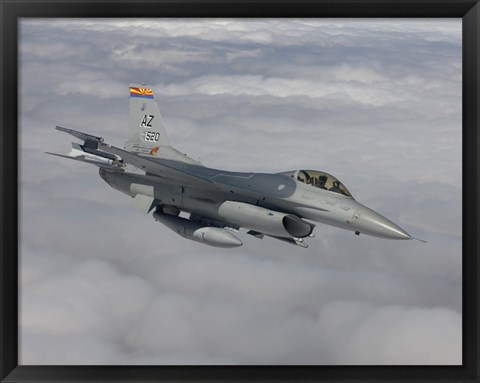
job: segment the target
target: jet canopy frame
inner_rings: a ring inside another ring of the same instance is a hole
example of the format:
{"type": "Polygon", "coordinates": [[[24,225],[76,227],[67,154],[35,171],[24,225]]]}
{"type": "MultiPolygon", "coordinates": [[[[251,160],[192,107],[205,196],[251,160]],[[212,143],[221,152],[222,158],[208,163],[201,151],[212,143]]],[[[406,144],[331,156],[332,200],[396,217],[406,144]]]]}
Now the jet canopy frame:
{"type": "Polygon", "coordinates": [[[326,190],[340,194],[349,197],[353,198],[353,197],[344,184],[335,177],[325,172],[317,170],[308,170],[304,169],[300,170],[292,171],[281,173],[294,179],[311,186],[317,188],[326,190]]]}

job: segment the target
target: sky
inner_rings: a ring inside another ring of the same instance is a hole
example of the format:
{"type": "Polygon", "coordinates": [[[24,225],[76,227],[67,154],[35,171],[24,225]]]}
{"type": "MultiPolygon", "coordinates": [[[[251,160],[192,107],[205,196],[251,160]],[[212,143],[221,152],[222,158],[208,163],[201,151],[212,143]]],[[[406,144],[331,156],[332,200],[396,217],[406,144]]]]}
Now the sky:
{"type": "Polygon", "coordinates": [[[22,19],[19,31],[19,160],[20,364],[208,365],[393,365],[457,365],[462,363],[462,284],[461,19],[22,19]],[[145,82],[153,87],[172,145],[205,165],[235,171],[278,172],[297,169],[318,169],[334,175],[345,184],[355,199],[392,220],[414,236],[428,241],[393,241],[362,235],[318,223],[307,250],[268,238],[258,239],[241,232],[242,248],[220,249],[185,240],[132,207],[131,198],[110,188],[99,176],[97,167],[47,155],[46,151],[67,154],[74,138],[53,129],[57,124],[103,137],[106,142],[122,148],[128,132],[128,83],[145,82]]]}

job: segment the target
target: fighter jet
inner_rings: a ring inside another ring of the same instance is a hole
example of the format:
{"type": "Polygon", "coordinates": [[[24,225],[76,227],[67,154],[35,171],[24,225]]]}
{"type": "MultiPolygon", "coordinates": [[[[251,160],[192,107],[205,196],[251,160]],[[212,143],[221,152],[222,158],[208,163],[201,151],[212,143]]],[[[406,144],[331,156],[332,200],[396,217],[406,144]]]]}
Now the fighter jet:
{"type": "Polygon", "coordinates": [[[104,143],[104,138],[58,126],[58,130],[70,134],[83,143],[72,143],[72,151],[67,155],[48,153],[98,166],[100,177],[113,188],[133,198],[134,205],[145,214],[152,212],[153,218],[186,239],[216,247],[229,248],[241,246],[242,242],[235,234],[242,228],[248,230],[247,234],[261,239],[266,236],[302,247],[308,247],[304,238],[312,237],[315,225],[312,221],[380,238],[404,240],[416,239],[400,227],[378,213],[356,201],[343,183],[332,175],[319,170],[303,169],[272,173],[236,172],[206,167],[170,145],[158,105],[151,87],[144,84],[129,84],[129,135],[123,149],[104,143]]]}

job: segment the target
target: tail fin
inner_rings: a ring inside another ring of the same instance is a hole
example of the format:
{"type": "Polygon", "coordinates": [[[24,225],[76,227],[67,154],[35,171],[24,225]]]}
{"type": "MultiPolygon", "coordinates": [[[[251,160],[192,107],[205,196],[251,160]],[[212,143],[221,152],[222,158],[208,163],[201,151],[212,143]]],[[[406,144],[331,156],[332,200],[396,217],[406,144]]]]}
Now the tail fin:
{"type": "Polygon", "coordinates": [[[130,84],[129,119],[129,137],[124,146],[125,150],[136,153],[146,155],[155,155],[161,146],[170,146],[169,142],[160,113],[158,105],[155,100],[153,91],[151,87],[143,84],[130,84]]]}

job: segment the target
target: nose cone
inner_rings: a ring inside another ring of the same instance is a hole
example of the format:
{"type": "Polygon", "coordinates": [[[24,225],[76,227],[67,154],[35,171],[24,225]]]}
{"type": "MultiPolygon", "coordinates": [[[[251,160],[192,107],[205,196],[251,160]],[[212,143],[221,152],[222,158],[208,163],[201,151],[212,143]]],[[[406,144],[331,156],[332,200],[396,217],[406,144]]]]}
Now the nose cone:
{"type": "Polygon", "coordinates": [[[354,214],[354,225],[359,232],[382,238],[391,239],[413,239],[410,235],[400,227],[381,215],[370,209],[362,205],[354,214]]]}

